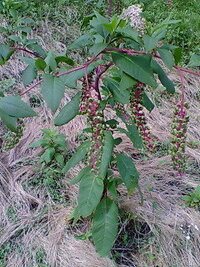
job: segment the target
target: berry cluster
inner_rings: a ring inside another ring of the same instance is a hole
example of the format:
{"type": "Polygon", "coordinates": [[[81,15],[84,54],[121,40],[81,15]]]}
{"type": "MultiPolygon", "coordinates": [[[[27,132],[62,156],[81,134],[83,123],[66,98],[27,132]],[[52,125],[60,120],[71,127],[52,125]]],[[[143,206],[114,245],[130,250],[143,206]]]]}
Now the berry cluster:
{"type": "Polygon", "coordinates": [[[102,154],[102,149],[104,134],[104,117],[103,110],[100,110],[100,104],[99,95],[96,91],[92,83],[92,81],[91,76],[88,76],[87,83],[85,79],[84,80],[83,85],[84,90],[82,95],[82,99],[80,107],[80,114],[84,115],[85,114],[86,114],[90,124],[92,133],[91,140],[92,144],[88,159],[88,162],[91,167],[91,168],[95,173],[98,169],[98,165],[99,166],[102,154]]]}
{"type": "Polygon", "coordinates": [[[178,171],[181,176],[184,173],[186,165],[186,160],[185,151],[186,141],[187,125],[189,120],[189,116],[187,114],[187,109],[189,108],[189,104],[184,101],[180,101],[175,108],[174,112],[174,116],[173,120],[171,133],[173,136],[172,140],[172,144],[170,148],[170,152],[173,163],[173,165],[174,169],[178,171]]]}
{"type": "Polygon", "coordinates": [[[145,116],[145,114],[143,110],[142,102],[142,98],[144,90],[143,88],[144,84],[140,82],[138,82],[136,86],[135,85],[131,93],[130,103],[131,113],[133,117],[133,119],[140,133],[142,138],[145,145],[149,151],[153,151],[154,149],[154,141],[151,135],[149,127],[147,126],[147,122],[145,116]]]}
{"type": "Polygon", "coordinates": [[[18,123],[16,130],[16,132],[11,132],[11,131],[6,134],[4,140],[3,149],[5,150],[9,150],[15,147],[15,146],[19,141],[22,136],[23,136],[23,132],[24,124],[23,120],[18,119],[17,123],[18,123]]]}

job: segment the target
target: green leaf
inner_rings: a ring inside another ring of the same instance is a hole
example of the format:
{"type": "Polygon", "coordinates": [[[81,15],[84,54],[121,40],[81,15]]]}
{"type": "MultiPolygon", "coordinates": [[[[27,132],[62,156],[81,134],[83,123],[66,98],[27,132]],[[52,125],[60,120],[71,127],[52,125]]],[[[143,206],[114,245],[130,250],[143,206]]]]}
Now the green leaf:
{"type": "Polygon", "coordinates": [[[90,172],[91,168],[92,167],[88,166],[86,167],[80,171],[78,175],[69,182],[69,185],[73,185],[79,182],[80,182],[80,181],[83,177],[84,176],[90,172]]]}
{"type": "Polygon", "coordinates": [[[46,67],[47,66],[45,61],[43,59],[39,58],[35,61],[35,67],[39,70],[40,70],[44,71],[46,67]]]}
{"type": "Polygon", "coordinates": [[[12,131],[16,131],[17,129],[16,130],[16,125],[17,119],[14,117],[12,117],[10,116],[1,109],[0,110],[0,117],[3,123],[12,131]]]}
{"type": "Polygon", "coordinates": [[[162,84],[167,90],[169,93],[173,93],[175,92],[175,88],[173,82],[169,79],[164,71],[160,65],[154,60],[152,60],[151,65],[153,70],[157,75],[158,73],[158,77],[162,84]]]}
{"type": "Polygon", "coordinates": [[[37,115],[28,105],[21,100],[19,96],[8,96],[0,98],[0,109],[1,109],[10,116],[17,117],[17,118],[32,117],[37,115]]]}
{"type": "Polygon", "coordinates": [[[97,251],[101,257],[105,257],[109,255],[109,253],[112,248],[117,236],[118,228],[118,208],[114,201],[107,197],[104,197],[101,201],[97,207],[93,218],[92,227],[92,237],[97,251]]]}
{"type": "Polygon", "coordinates": [[[102,154],[101,162],[99,168],[99,178],[100,176],[103,180],[105,178],[108,168],[112,155],[114,144],[114,140],[111,133],[107,131],[105,133],[103,149],[102,154]]]}
{"type": "Polygon", "coordinates": [[[107,31],[110,31],[108,32],[113,33],[115,31],[119,24],[121,20],[121,19],[117,17],[113,17],[110,23],[104,23],[100,24],[103,25],[107,31]]]}
{"type": "Polygon", "coordinates": [[[39,147],[43,145],[44,144],[44,140],[42,139],[40,139],[36,141],[31,143],[29,146],[31,148],[39,147]]]}
{"type": "Polygon", "coordinates": [[[58,64],[62,62],[67,63],[69,65],[73,66],[74,65],[74,61],[71,59],[65,56],[57,56],[55,59],[57,63],[58,64]]]}
{"type": "Polygon", "coordinates": [[[47,54],[45,50],[43,49],[41,45],[34,43],[36,44],[31,44],[27,45],[28,48],[36,53],[43,58],[45,58],[47,54]]]}
{"type": "Polygon", "coordinates": [[[64,156],[63,155],[59,153],[55,153],[55,158],[58,164],[59,164],[62,168],[64,164],[64,156]]]}
{"type": "Polygon", "coordinates": [[[191,67],[199,67],[200,65],[200,55],[195,55],[195,54],[191,56],[188,66],[191,67]]]}
{"type": "Polygon", "coordinates": [[[10,35],[9,37],[8,35],[8,38],[14,41],[18,42],[22,42],[24,40],[18,36],[14,35],[10,35]]]}
{"type": "Polygon", "coordinates": [[[134,41],[138,43],[139,41],[140,43],[139,39],[139,35],[137,31],[133,30],[134,29],[130,26],[127,26],[120,29],[118,29],[115,31],[119,33],[123,36],[133,40],[134,41]]]}
{"type": "Polygon", "coordinates": [[[117,157],[117,166],[121,177],[127,188],[129,194],[131,194],[135,189],[138,186],[139,174],[131,158],[126,155],[122,153],[119,153],[117,157]]]}
{"type": "Polygon", "coordinates": [[[90,148],[91,143],[92,142],[89,141],[85,142],[81,145],[78,147],[77,152],[72,155],[72,156],[68,161],[62,171],[64,173],[66,172],[71,168],[75,166],[81,161],[84,159],[90,148]]]}
{"type": "Polygon", "coordinates": [[[48,107],[52,110],[53,113],[55,113],[60,104],[62,97],[63,99],[65,86],[63,82],[59,77],[55,77],[50,74],[45,74],[44,77],[44,79],[41,85],[42,91],[41,91],[44,98],[46,102],[48,107]]]}
{"type": "Polygon", "coordinates": [[[71,99],[71,101],[64,106],[61,110],[60,112],[55,119],[54,123],[55,123],[56,126],[60,126],[65,124],[67,123],[75,117],[79,112],[79,108],[81,95],[83,93],[79,92],[71,99]]]}
{"type": "Polygon", "coordinates": [[[160,49],[162,48],[158,49],[158,53],[159,53],[161,58],[166,66],[171,70],[175,64],[175,62],[172,52],[166,49],[160,49]]]}
{"type": "Polygon", "coordinates": [[[53,158],[55,153],[55,149],[51,147],[46,150],[45,151],[41,156],[40,158],[40,162],[44,162],[43,161],[47,163],[50,163],[51,162],[53,158]]]}
{"type": "Polygon", "coordinates": [[[154,108],[155,106],[149,98],[145,92],[142,94],[142,104],[147,110],[151,112],[154,108]]]}
{"type": "Polygon", "coordinates": [[[4,44],[0,44],[0,65],[3,65],[11,56],[14,52],[14,50],[10,49],[10,48],[9,46],[4,44]]]}
{"type": "Polygon", "coordinates": [[[29,65],[25,68],[26,69],[22,71],[22,80],[24,85],[27,86],[34,81],[34,80],[37,76],[37,72],[34,66],[33,65],[29,65]]]}
{"type": "Polygon", "coordinates": [[[104,83],[115,99],[119,102],[123,104],[125,104],[129,103],[130,93],[129,91],[123,90],[123,91],[119,89],[119,83],[115,80],[111,78],[110,79],[109,77],[104,79],[104,83]]]}
{"type": "Polygon", "coordinates": [[[127,135],[130,139],[135,147],[140,149],[144,148],[141,136],[136,126],[133,122],[130,124],[126,122],[126,126],[127,130],[128,130],[127,135]]]}
{"type": "Polygon", "coordinates": [[[85,34],[81,36],[72,43],[69,47],[69,49],[78,49],[86,46],[91,44],[92,38],[91,34],[87,34],[89,33],[85,34]]]}
{"type": "Polygon", "coordinates": [[[138,83],[137,82],[137,81],[127,74],[123,72],[122,71],[121,80],[119,85],[119,89],[121,90],[125,90],[129,88],[131,88],[138,83]]]}
{"type": "Polygon", "coordinates": [[[139,55],[135,56],[127,55],[121,54],[123,53],[112,52],[112,57],[114,62],[121,70],[135,79],[149,85],[153,87],[156,87],[157,85],[153,75],[153,73],[150,65],[151,61],[151,56],[147,55],[139,55]]]}
{"type": "Polygon", "coordinates": [[[183,54],[182,48],[178,47],[173,50],[173,55],[175,60],[175,64],[178,65],[182,58],[183,54]]]}
{"type": "Polygon", "coordinates": [[[96,56],[104,50],[108,45],[109,44],[103,43],[99,43],[95,44],[90,48],[89,53],[94,56],[96,56]]]}
{"type": "Polygon", "coordinates": [[[18,59],[24,62],[29,65],[34,65],[36,60],[36,59],[28,57],[18,56],[18,59]]]}
{"type": "Polygon", "coordinates": [[[80,183],[78,199],[78,206],[80,211],[80,215],[83,217],[87,217],[88,216],[94,211],[100,200],[101,199],[104,187],[103,180],[95,175],[94,173],[90,173],[83,176],[80,183]]]}
{"type": "Polygon", "coordinates": [[[53,51],[49,51],[46,58],[45,59],[45,60],[47,67],[45,68],[49,67],[50,69],[50,71],[55,71],[57,66],[57,63],[55,59],[55,55],[54,55],[53,51]]]}
{"type": "Polygon", "coordinates": [[[120,111],[116,111],[118,117],[119,116],[126,125],[127,131],[125,129],[119,128],[117,129],[121,132],[124,133],[129,137],[133,144],[136,148],[140,149],[144,148],[141,136],[133,120],[127,120],[120,111]]]}
{"type": "Polygon", "coordinates": [[[150,51],[155,48],[156,48],[158,41],[157,39],[152,37],[148,35],[143,35],[144,45],[146,51],[150,51]]]}

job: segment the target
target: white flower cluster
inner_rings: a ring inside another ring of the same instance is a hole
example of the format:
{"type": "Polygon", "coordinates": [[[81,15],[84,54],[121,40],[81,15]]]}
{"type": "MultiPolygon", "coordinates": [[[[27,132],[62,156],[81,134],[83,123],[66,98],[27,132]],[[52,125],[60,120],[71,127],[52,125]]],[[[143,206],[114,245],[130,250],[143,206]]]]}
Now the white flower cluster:
{"type": "Polygon", "coordinates": [[[140,5],[131,5],[133,6],[129,6],[127,9],[123,10],[122,15],[122,19],[123,19],[129,22],[131,27],[132,27],[138,31],[143,34],[146,26],[145,23],[145,19],[141,17],[142,9],[140,5]]]}

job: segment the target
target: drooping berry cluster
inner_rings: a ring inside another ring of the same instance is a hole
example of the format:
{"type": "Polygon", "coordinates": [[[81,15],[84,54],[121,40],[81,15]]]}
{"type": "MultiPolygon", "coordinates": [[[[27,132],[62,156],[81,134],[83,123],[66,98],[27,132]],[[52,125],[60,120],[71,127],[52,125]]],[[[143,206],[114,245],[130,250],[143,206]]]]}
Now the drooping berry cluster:
{"type": "Polygon", "coordinates": [[[140,82],[138,82],[134,87],[131,93],[130,103],[131,113],[133,117],[133,119],[140,133],[142,138],[145,145],[149,151],[153,151],[154,149],[154,141],[152,135],[151,137],[150,129],[147,125],[147,122],[144,111],[143,110],[142,101],[144,89],[144,84],[140,82]]]}
{"type": "Polygon", "coordinates": [[[24,124],[23,120],[18,119],[17,124],[18,124],[16,130],[16,132],[12,132],[10,131],[6,134],[4,138],[3,149],[5,150],[9,150],[15,147],[15,146],[19,141],[22,136],[23,136],[23,132],[24,124]]]}
{"type": "Polygon", "coordinates": [[[172,128],[171,133],[173,136],[172,140],[172,144],[170,148],[170,152],[173,163],[173,165],[174,169],[178,171],[181,176],[185,171],[186,163],[186,158],[185,151],[186,141],[187,125],[189,120],[189,116],[187,114],[187,109],[189,108],[189,104],[184,101],[180,101],[175,108],[173,122],[171,128],[172,128]]]}
{"type": "Polygon", "coordinates": [[[84,90],[82,95],[82,99],[80,107],[80,114],[85,115],[83,114],[87,115],[88,120],[91,127],[91,140],[92,144],[88,159],[88,163],[93,171],[96,172],[100,163],[101,158],[102,154],[102,149],[104,134],[104,117],[103,110],[100,109],[100,101],[98,92],[96,91],[92,82],[92,76],[87,76],[87,82],[85,78],[83,84],[83,86],[84,90]]]}

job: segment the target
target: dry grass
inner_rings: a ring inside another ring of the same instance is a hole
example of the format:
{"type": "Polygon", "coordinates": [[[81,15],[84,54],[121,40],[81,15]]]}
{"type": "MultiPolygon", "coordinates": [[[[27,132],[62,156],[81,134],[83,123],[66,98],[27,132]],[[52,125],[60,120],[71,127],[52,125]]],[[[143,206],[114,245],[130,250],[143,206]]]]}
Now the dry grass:
{"type": "MultiPolygon", "coordinates": [[[[199,145],[194,148],[190,142],[200,140],[200,116],[199,87],[200,79],[186,75],[187,100],[191,103],[188,136],[189,145],[187,149],[188,161],[188,168],[185,176],[180,177],[173,171],[169,157],[163,150],[169,142],[170,136],[169,131],[172,115],[172,108],[179,93],[169,99],[164,92],[160,91],[149,92],[153,100],[161,103],[147,116],[152,133],[158,138],[163,146],[155,155],[146,155],[147,160],[137,151],[133,148],[129,140],[123,135],[123,142],[118,149],[126,152],[132,156],[141,175],[140,184],[143,193],[144,201],[143,205],[140,204],[140,195],[136,193],[128,198],[123,196],[124,189],[122,188],[121,206],[133,213],[137,221],[146,223],[151,231],[151,237],[144,242],[138,239],[139,247],[132,252],[132,265],[126,266],[149,267],[200,267],[200,213],[190,208],[186,208],[182,200],[182,196],[187,193],[200,182],[199,166],[200,162],[200,154],[199,145]]],[[[63,180],[68,201],[64,203],[54,203],[51,196],[47,196],[42,188],[31,191],[26,187],[34,175],[33,166],[29,163],[31,159],[36,159],[39,151],[28,148],[29,144],[41,136],[41,129],[54,127],[52,116],[46,107],[42,106],[36,109],[40,115],[36,118],[26,119],[26,125],[24,135],[17,146],[9,152],[1,152],[0,179],[0,243],[3,252],[7,243],[12,247],[8,251],[6,267],[23,267],[42,266],[41,263],[48,264],[43,266],[78,267],[110,267],[115,265],[110,259],[101,259],[97,254],[91,242],[78,240],[73,236],[83,233],[88,229],[89,221],[82,221],[75,228],[66,220],[76,203],[78,189],[76,185],[69,188],[66,182],[80,170],[81,166],[74,168],[63,180]],[[41,251],[43,256],[38,256],[41,251]]],[[[77,117],[67,125],[58,129],[67,135],[67,139],[72,150],[77,146],[81,130],[86,126],[85,118],[77,117]]],[[[15,57],[10,62],[0,69],[1,77],[14,77],[18,82],[23,67],[15,57]]],[[[53,40],[53,31],[42,33],[41,43],[45,46],[46,40],[53,40]]],[[[51,44],[57,51],[61,51],[65,48],[63,44],[54,40],[51,44]]],[[[170,77],[179,85],[177,73],[173,72],[170,77]]],[[[71,92],[65,96],[64,103],[70,100],[71,92]]],[[[37,87],[32,93],[39,94],[37,87]]],[[[19,83],[18,89],[23,88],[23,84],[19,83]]],[[[28,101],[28,95],[23,99],[28,101]]],[[[109,112],[109,116],[116,115],[109,112]]]]}

